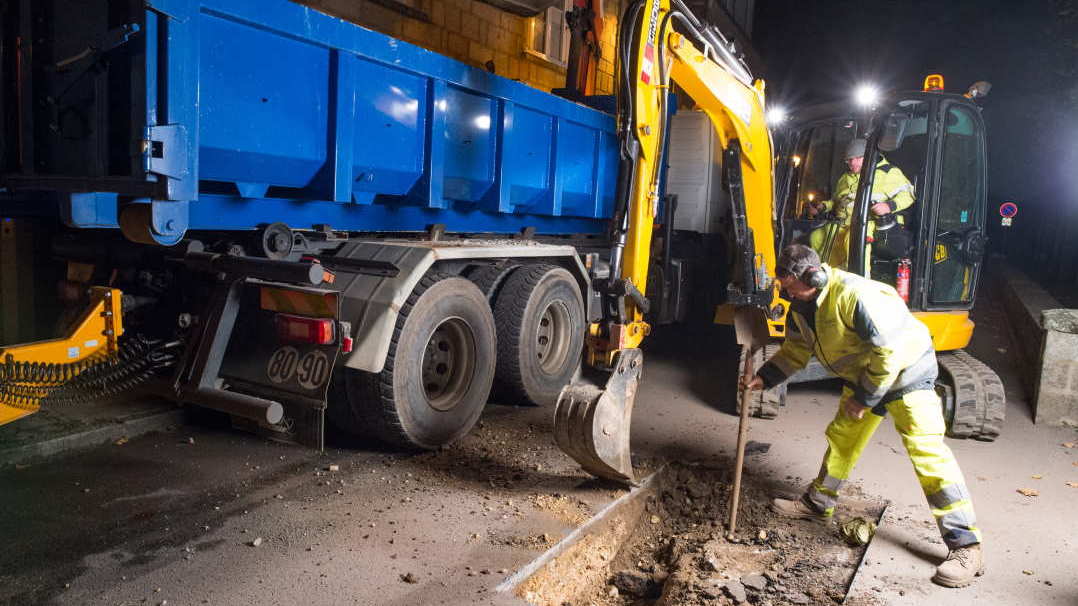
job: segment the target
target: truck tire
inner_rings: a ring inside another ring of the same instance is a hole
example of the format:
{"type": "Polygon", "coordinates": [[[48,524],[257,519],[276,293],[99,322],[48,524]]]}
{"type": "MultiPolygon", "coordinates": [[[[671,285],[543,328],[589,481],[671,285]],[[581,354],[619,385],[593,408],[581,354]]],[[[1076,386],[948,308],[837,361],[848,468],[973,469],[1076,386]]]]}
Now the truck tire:
{"type": "Polygon", "coordinates": [[[540,405],[553,404],[564,386],[570,383],[579,366],[584,337],[585,321],[582,298],[577,282],[567,270],[547,263],[521,267],[512,272],[502,286],[495,301],[494,311],[498,342],[498,358],[495,382],[495,400],[502,403],[540,405]]]}
{"type": "Polygon", "coordinates": [[[465,276],[473,282],[486,297],[492,308],[498,292],[510,274],[518,268],[520,264],[512,263],[500,263],[489,265],[484,265],[474,269],[465,276]]]}
{"type": "Polygon", "coordinates": [[[454,275],[432,274],[422,279],[400,311],[384,367],[378,374],[343,368],[337,404],[346,404],[347,412],[339,410],[329,416],[349,430],[390,444],[407,448],[432,449],[448,444],[465,435],[477,421],[487,401],[493,380],[496,349],[494,321],[485,297],[471,281],[454,275]]]}

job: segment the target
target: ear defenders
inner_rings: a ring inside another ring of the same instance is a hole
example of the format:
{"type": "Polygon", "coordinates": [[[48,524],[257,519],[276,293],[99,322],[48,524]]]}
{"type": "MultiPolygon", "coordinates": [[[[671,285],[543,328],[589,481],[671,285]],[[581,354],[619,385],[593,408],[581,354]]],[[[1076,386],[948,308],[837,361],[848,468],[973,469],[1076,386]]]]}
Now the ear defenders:
{"type": "Polygon", "coordinates": [[[813,267],[809,266],[799,277],[800,281],[809,286],[815,288],[822,288],[828,284],[828,274],[820,267],[813,267]]]}

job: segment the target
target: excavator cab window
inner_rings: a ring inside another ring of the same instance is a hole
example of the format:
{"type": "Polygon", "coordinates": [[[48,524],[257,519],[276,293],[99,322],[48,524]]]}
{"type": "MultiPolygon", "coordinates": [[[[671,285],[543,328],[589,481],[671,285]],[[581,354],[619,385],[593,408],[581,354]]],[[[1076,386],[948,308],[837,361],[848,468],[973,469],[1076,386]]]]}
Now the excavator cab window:
{"type": "MultiPolygon", "coordinates": [[[[921,208],[929,150],[929,118],[931,103],[922,100],[904,99],[896,102],[890,111],[882,114],[879,119],[878,160],[873,171],[870,205],[881,201],[893,204],[895,211],[882,215],[870,212],[872,220],[869,230],[871,243],[866,245],[865,255],[869,262],[871,278],[895,286],[900,265],[912,261],[921,208]]],[[[870,168],[866,166],[862,170],[863,176],[870,168]]]]}
{"type": "Polygon", "coordinates": [[[827,224],[833,218],[830,212],[811,213],[810,207],[831,201],[837,181],[847,169],[844,157],[844,152],[849,142],[863,132],[861,124],[854,120],[842,120],[815,124],[797,133],[792,155],[782,160],[790,164],[785,168],[791,172],[784,207],[785,237],[784,243],[796,242],[810,244],[811,233],[827,224]]]}
{"type": "Polygon", "coordinates": [[[928,301],[930,307],[967,307],[971,305],[979,265],[984,252],[985,239],[983,234],[984,216],[984,144],[978,117],[971,108],[954,102],[944,108],[940,166],[941,172],[939,194],[932,231],[933,253],[929,260],[928,301]]]}

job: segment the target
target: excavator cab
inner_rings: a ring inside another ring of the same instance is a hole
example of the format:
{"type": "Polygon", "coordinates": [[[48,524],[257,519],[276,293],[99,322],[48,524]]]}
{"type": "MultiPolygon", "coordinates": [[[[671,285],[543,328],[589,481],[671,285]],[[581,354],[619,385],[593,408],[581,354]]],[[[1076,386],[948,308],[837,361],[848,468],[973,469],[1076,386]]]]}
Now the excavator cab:
{"type": "Polygon", "coordinates": [[[786,129],[779,165],[779,198],[783,220],[783,243],[798,242],[817,246],[825,261],[896,287],[915,312],[952,314],[947,322],[942,317],[930,323],[938,350],[958,349],[967,345],[973,326],[965,327],[973,301],[985,249],[986,185],[986,153],[983,123],[978,106],[963,96],[934,92],[916,92],[895,95],[881,102],[873,112],[863,112],[836,103],[809,108],[786,129]],[[848,169],[843,156],[847,145],[855,138],[867,138],[855,202],[849,205],[833,204],[830,212],[811,214],[812,202],[832,200],[836,183],[848,169]],[[873,205],[891,198],[904,183],[913,196],[912,206],[881,216],[872,211],[873,205]],[[874,183],[882,168],[890,174],[886,188],[874,183]]]}
{"type": "MultiPolygon", "coordinates": [[[[970,318],[986,247],[986,152],[984,124],[974,98],[987,93],[987,83],[978,83],[964,95],[949,94],[926,82],[926,91],[891,94],[868,110],[841,103],[823,104],[805,109],[792,117],[782,131],[777,174],[777,197],[782,226],[781,245],[797,241],[817,248],[825,262],[895,287],[917,317],[929,328],[940,365],[938,385],[950,437],[968,437],[989,441],[998,436],[1005,409],[1005,398],[1001,383],[993,371],[961,350],[971,341],[974,325],[970,318]],[[838,181],[848,169],[845,154],[848,143],[857,137],[867,140],[855,196],[844,204],[827,203],[827,212],[809,210],[819,201],[832,201],[838,181]],[[895,199],[901,189],[912,195],[912,204],[893,204],[890,212],[878,215],[872,207],[895,199]]],[[[831,376],[817,363],[812,362],[790,382],[811,381],[831,376]]]]}

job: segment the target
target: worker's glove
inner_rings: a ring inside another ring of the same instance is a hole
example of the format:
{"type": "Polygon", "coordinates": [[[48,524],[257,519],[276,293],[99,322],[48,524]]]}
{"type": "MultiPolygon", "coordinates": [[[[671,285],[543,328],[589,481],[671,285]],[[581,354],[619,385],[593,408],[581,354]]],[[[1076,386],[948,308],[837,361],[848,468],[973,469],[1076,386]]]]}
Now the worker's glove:
{"type": "Polygon", "coordinates": [[[873,214],[877,216],[881,216],[886,215],[892,212],[891,207],[887,202],[880,202],[874,204],[870,207],[873,214]]]}
{"type": "Polygon", "coordinates": [[[824,218],[819,216],[822,214],[826,214],[825,204],[821,201],[810,201],[806,207],[806,215],[810,218],[824,218]]]}
{"type": "Polygon", "coordinates": [[[859,420],[863,418],[865,413],[869,408],[851,398],[849,398],[844,400],[843,405],[843,409],[846,416],[852,419],[859,420]]]}
{"type": "Polygon", "coordinates": [[[764,387],[764,381],[759,375],[755,375],[750,379],[746,379],[743,374],[740,379],[741,388],[753,391],[762,390],[764,387]]]}

